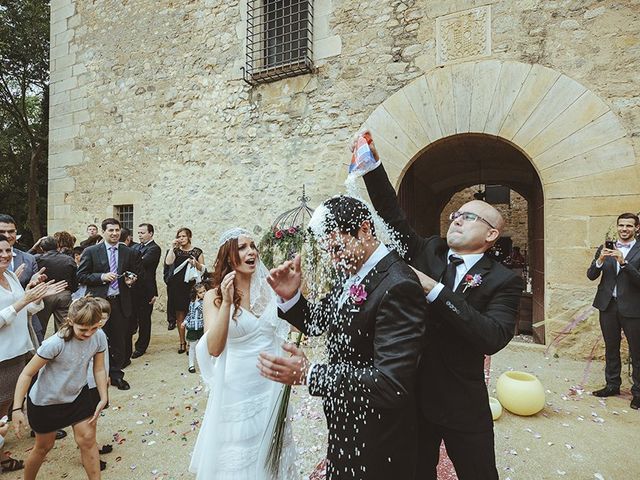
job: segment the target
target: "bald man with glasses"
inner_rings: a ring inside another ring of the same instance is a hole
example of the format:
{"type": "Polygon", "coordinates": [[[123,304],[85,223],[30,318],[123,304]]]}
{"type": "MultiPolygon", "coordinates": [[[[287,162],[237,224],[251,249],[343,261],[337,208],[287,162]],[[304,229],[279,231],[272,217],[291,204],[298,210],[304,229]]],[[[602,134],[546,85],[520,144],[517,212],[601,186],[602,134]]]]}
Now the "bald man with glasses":
{"type": "MultiPolygon", "coordinates": [[[[423,287],[428,307],[426,338],[419,367],[418,389],[420,410],[418,479],[436,480],[440,444],[443,440],[460,480],[498,480],[495,460],[493,426],[484,376],[484,357],[495,353],[505,347],[513,337],[520,296],[524,286],[523,280],[486,253],[495,243],[504,227],[504,220],[496,208],[478,199],[467,203],[450,215],[451,222],[445,239],[435,236],[423,238],[417,234],[409,224],[397,201],[395,192],[382,165],[363,176],[373,205],[383,219],[399,232],[407,250],[405,259],[416,271],[423,287]]],[[[370,144],[374,157],[378,160],[375,145],[370,144]]]]}

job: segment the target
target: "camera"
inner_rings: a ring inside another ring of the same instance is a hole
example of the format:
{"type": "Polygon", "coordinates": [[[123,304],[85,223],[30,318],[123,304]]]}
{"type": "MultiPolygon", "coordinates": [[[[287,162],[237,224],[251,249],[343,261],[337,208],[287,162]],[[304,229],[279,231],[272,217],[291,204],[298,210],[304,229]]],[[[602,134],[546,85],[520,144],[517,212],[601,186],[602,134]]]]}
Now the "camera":
{"type": "Polygon", "coordinates": [[[607,240],[606,242],[605,240],[605,248],[610,250],[614,250],[616,248],[615,246],[615,242],[611,240],[607,240]]]}

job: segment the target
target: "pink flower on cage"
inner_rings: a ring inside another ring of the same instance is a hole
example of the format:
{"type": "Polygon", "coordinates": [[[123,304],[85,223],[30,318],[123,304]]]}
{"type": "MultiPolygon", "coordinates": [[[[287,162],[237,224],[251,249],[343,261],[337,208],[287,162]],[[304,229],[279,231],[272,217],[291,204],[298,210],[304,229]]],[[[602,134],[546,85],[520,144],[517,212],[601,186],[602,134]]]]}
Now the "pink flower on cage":
{"type": "Polygon", "coordinates": [[[288,233],[292,235],[296,234],[297,232],[297,228],[292,226],[288,228],[288,233]]]}
{"type": "Polygon", "coordinates": [[[281,230],[276,230],[274,233],[275,238],[278,239],[282,239],[284,235],[283,231],[281,230]]]}
{"type": "Polygon", "coordinates": [[[349,296],[355,305],[362,305],[367,297],[367,293],[363,285],[359,284],[360,285],[351,285],[349,289],[349,296]]]}

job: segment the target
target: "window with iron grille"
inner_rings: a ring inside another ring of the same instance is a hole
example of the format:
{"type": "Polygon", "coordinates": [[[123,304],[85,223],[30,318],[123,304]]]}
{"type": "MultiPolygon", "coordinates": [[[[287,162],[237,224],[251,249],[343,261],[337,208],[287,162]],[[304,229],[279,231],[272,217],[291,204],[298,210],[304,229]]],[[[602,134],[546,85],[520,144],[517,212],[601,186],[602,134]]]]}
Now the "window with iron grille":
{"type": "Polygon", "coordinates": [[[134,220],[133,219],[133,205],[115,205],[114,208],[114,212],[115,218],[119,220],[122,228],[127,228],[131,231],[133,231],[134,220]]]}
{"type": "Polygon", "coordinates": [[[247,0],[247,48],[244,80],[253,85],[276,81],[283,78],[312,72],[312,41],[313,7],[312,0],[247,0]]]}

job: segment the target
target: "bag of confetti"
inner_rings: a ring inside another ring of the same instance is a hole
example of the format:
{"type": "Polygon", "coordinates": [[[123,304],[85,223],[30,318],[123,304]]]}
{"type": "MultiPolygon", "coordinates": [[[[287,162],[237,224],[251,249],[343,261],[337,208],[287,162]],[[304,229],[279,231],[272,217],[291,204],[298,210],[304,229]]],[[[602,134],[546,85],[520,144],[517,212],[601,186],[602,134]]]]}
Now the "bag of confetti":
{"type": "Polygon", "coordinates": [[[362,134],[359,134],[352,150],[352,157],[349,169],[349,175],[362,176],[376,168],[381,163],[376,160],[369,146],[369,144],[373,141],[369,131],[362,134]]]}

